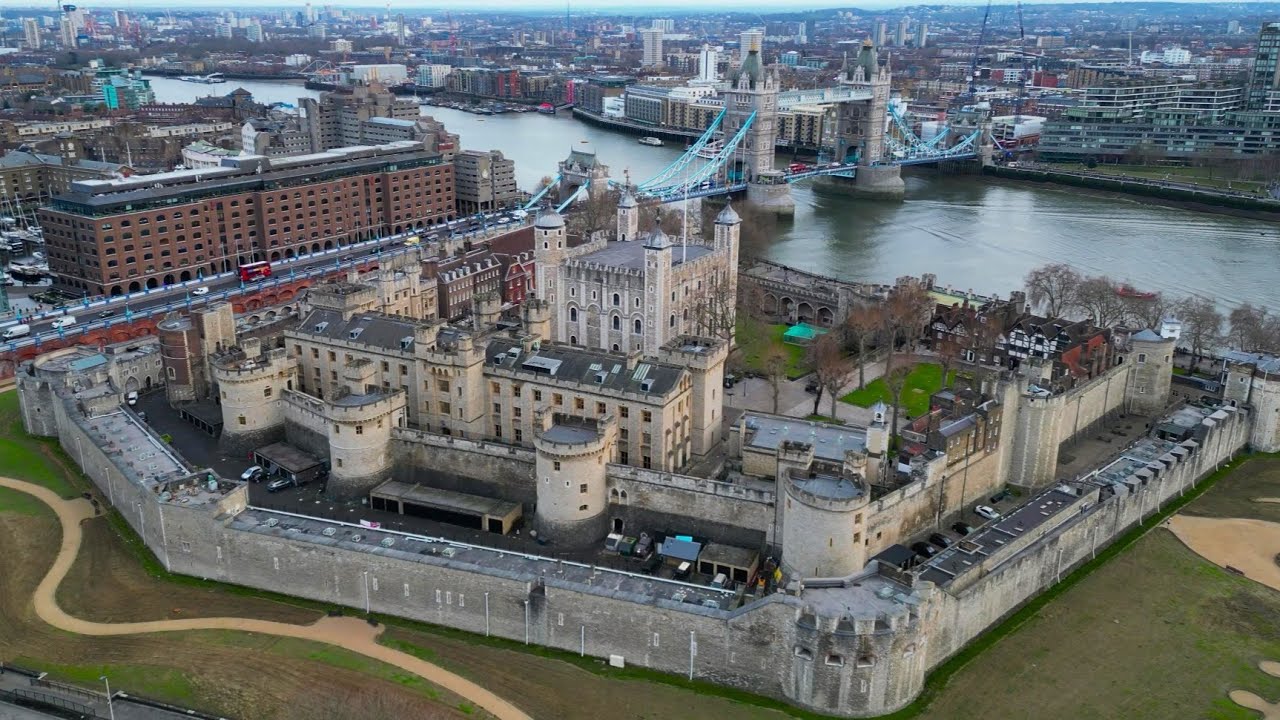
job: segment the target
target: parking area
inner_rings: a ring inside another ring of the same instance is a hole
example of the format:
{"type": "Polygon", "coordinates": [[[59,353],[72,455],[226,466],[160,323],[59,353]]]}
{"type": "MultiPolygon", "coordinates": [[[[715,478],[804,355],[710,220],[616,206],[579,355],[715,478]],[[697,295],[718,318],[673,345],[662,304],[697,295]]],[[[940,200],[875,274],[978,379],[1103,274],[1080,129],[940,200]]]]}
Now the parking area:
{"type": "Polygon", "coordinates": [[[971,499],[962,512],[953,514],[943,519],[940,527],[932,527],[921,532],[901,544],[914,553],[918,562],[925,558],[929,558],[952,546],[961,540],[976,533],[986,526],[1015,512],[1026,499],[1011,489],[1004,489],[986,497],[971,499]],[[999,519],[994,519],[978,513],[975,509],[981,505],[998,513],[999,519]],[[963,526],[967,526],[968,530],[962,533],[963,526]]]}
{"type": "Polygon", "coordinates": [[[245,468],[253,464],[251,456],[239,457],[228,457],[218,449],[218,440],[182,418],[179,412],[170,407],[162,387],[143,394],[139,399],[134,409],[145,414],[146,421],[159,435],[171,437],[171,446],[176,449],[183,458],[195,466],[211,468],[221,476],[230,479],[238,478],[245,468]]]}

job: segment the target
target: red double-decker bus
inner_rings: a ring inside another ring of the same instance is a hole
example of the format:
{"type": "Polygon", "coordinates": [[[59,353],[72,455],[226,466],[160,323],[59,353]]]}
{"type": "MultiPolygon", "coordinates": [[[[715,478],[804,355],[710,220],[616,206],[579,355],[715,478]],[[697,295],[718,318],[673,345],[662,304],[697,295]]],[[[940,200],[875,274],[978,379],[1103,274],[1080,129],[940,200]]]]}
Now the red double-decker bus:
{"type": "Polygon", "coordinates": [[[271,267],[269,262],[263,261],[258,262],[248,263],[239,267],[239,272],[241,280],[245,282],[254,282],[271,276],[271,267]]]}

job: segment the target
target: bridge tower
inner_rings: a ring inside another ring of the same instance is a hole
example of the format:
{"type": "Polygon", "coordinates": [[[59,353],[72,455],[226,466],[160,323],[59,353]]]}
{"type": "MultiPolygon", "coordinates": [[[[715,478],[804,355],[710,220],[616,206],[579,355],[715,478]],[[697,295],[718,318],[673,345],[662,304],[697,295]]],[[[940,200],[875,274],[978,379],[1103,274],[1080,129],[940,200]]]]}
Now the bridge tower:
{"type": "Polygon", "coordinates": [[[723,123],[724,137],[729,138],[739,132],[754,111],[755,119],[739,147],[742,163],[741,167],[730,169],[741,171],[748,182],[754,182],[761,173],[773,170],[778,107],[779,85],[776,73],[767,72],[762,65],[759,50],[752,48],[742,63],[741,67],[730,76],[730,89],[725,93],[726,113],[723,123]]]}
{"type": "Polygon", "coordinates": [[[730,86],[725,95],[726,114],[723,123],[723,134],[726,139],[734,137],[744,126],[754,112],[754,117],[734,156],[739,160],[727,169],[731,175],[736,173],[748,183],[748,199],[754,205],[782,214],[794,214],[794,204],[782,173],[774,169],[774,160],[780,87],[776,72],[767,72],[763,66],[759,50],[751,49],[739,68],[730,77],[730,86]]]}
{"type": "Polygon", "coordinates": [[[902,196],[904,189],[898,165],[884,165],[884,140],[891,88],[891,67],[889,62],[880,63],[878,50],[868,38],[863,44],[853,65],[843,64],[839,78],[840,84],[870,91],[870,100],[861,102],[846,102],[838,105],[836,129],[835,160],[842,162],[852,162],[856,158],[858,167],[853,188],[856,192],[888,196],[902,196]]]}
{"type": "Polygon", "coordinates": [[[600,163],[594,151],[574,148],[570,152],[568,157],[559,163],[560,182],[557,190],[562,201],[568,198],[580,187],[589,182],[588,193],[594,199],[608,191],[609,167],[600,163]]]}

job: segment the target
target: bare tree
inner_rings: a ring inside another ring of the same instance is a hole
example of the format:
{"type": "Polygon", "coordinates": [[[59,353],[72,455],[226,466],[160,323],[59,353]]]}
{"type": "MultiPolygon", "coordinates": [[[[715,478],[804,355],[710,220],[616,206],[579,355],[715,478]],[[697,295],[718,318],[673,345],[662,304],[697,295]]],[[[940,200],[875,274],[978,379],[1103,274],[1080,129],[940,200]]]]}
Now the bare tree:
{"type": "Polygon", "coordinates": [[[571,235],[581,236],[589,240],[597,233],[604,232],[613,229],[616,225],[617,206],[621,196],[615,189],[599,193],[588,193],[587,197],[573,204],[566,218],[566,231],[571,235]]]}
{"type": "Polygon", "coordinates": [[[1042,266],[1029,272],[1025,279],[1027,297],[1033,307],[1042,308],[1045,315],[1051,318],[1061,317],[1075,305],[1077,293],[1083,279],[1072,267],[1059,263],[1042,266]]]}
{"type": "Polygon", "coordinates": [[[855,348],[855,354],[858,372],[858,389],[864,388],[866,383],[865,374],[868,348],[882,325],[882,317],[883,309],[877,306],[867,305],[857,305],[847,316],[844,323],[844,329],[847,336],[852,342],[855,348]]]}
{"type": "Polygon", "coordinates": [[[1245,303],[1231,311],[1228,318],[1230,326],[1230,343],[1239,350],[1250,352],[1257,351],[1262,344],[1268,322],[1268,314],[1266,308],[1256,307],[1249,303],[1245,303]]]}
{"type": "Polygon", "coordinates": [[[761,307],[758,296],[762,294],[758,287],[751,283],[740,283],[735,293],[729,274],[733,270],[723,269],[715,272],[702,284],[702,288],[694,300],[692,309],[697,333],[704,336],[719,338],[728,341],[734,337],[738,307],[751,308],[761,307]]]}
{"type": "Polygon", "coordinates": [[[1192,368],[1196,367],[1204,350],[1219,340],[1224,322],[1223,315],[1219,313],[1212,300],[1192,295],[1180,302],[1177,307],[1178,314],[1182,322],[1182,337],[1190,346],[1192,354],[1192,368]]]}
{"type": "Polygon", "coordinates": [[[1124,307],[1124,317],[1127,322],[1145,328],[1156,328],[1172,307],[1160,293],[1153,298],[1125,297],[1121,298],[1121,302],[1124,307]]]}
{"type": "Polygon", "coordinates": [[[832,417],[835,417],[835,405],[839,392],[850,372],[850,366],[837,338],[830,334],[826,334],[817,338],[809,345],[806,357],[806,365],[813,375],[819,391],[815,393],[813,414],[817,415],[824,390],[831,396],[832,417]]]}
{"type": "Polygon", "coordinates": [[[935,305],[927,290],[922,286],[914,284],[896,286],[890,295],[887,308],[890,319],[894,326],[894,336],[903,338],[909,352],[914,352],[923,334],[924,328],[928,323],[935,305]]]}
{"type": "Polygon", "coordinates": [[[1076,293],[1075,305],[1079,310],[1088,315],[1096,326],[1105,328],[1114,326],[1125,318],[1126,312],[1125,304],[1117,292],[1117,286],[1111,279],[1103,276],[1089,278],[1080,283],[1076,293]]]}
{"type": "Polygon", "coordinates": [[[897,436],[899,424],[899,414],[902,403],[902,395],[906,383],[906,379],[910,372],[910,367],[903,366],[894,368],[886,372],[883,379],[886,388],[889,392],[893,408],[890,429],[890,447],[894,447],[894,441],[897,436]]]}
{"type": "Polygon", "coordinates": [[[766,378],[770,385],[772,406],[772,413],[776,415],[779,411],[780,392],[782,383],[786,378],[787,363],[788,359],[783,349],[771,343],[761,357],[761,364],[766,378]]]}

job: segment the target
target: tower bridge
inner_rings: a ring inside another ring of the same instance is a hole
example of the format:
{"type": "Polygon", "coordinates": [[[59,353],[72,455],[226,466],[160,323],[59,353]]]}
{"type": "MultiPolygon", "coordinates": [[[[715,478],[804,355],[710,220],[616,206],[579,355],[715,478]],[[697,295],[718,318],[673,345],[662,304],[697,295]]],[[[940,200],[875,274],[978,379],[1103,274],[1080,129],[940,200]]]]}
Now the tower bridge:
{"type": "MultiPolygon", "coordinates": [[[[776,71],[766,70],[756,49],[748,53],[741,66],[730,75],[721,111],[698,139],[681,156],[657,174],[633,186],[638,201],[667,202],[746,191],[751,203],[786,214],[794,211],[788,184],[818,177],[833,177],[835,182],[857,193],[898,197],[905,191],[899,170],[903,166],[985,158],[991,133],[982,121],[964,127],[946,126],[928,141],[919,137],[905,118],[890,104],[891,65],[881,61],[877,48],[868,39],[854,60],[843,64],[835,87],[781,91],[776,71]],[[834,106],[833,158],[815,165],[794,165],[783,171],[774,167],[778,111],[801,104],[828,104],[834,106]]],[[[556,181],[561,210],[577,199],[619,183],[608,179],[606,166],[576,150],[560,166],[556,181]]],[[[529,202],[529,208],[537,204],[546,192],[546,188],[529,202]]]]}

